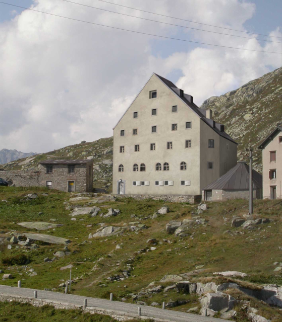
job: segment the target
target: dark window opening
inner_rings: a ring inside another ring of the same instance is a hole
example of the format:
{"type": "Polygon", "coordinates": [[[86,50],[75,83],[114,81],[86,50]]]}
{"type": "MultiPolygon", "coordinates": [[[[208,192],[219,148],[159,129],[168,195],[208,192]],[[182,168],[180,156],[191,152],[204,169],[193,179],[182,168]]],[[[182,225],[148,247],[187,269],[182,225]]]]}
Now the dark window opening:
{"type": "Polygon", "coordinates": [[[146,167],[144,163],[143,162],[140,166],[140,171],[144,171],[142,172],[146,171],[146,167]]]}
{"type": "Polygon", "coordinates": [[[137,129],[133,129],[133,135],[137,135],[137,129]]]}
{"type": "Polygon", "coordinates": [[[137,118],[138,116],[138,112],[134,112],[133,114],[133,118],[137,118]]]}
{"type": "Polygon", "coordinates": [[[172,106],[172,112],[177,112],[177,106],[172,106]]]}
{"type": "Polygon", "coordinates": [[[185,148],[191,148],[191,140],[186,140],[185,143],[185,148]]]}
{"type": "Polygon", "coordinates": [[[139,152],[139,145],[135,145],[135,152],[139,152]]]}
{"type": "Polygon", "coordinates": [[[167,142],[167,149],[172,149],[172,142],[167,142]]]}
{"type": "Polygon", "coordinates": [[[124,136],[125,132],[126,131],[122,130],[120,132],[120,136],[124,136]]]}
{"type": "Polygon", "coordinates": [[[47,165],[46,167],[46,171],[47,175],[48,173],[52,173],[53,171],[53,166],[51,165],[47,165]]]}
{"type": "Polygon", "coordinates": [[[162,170],[162,168],[161,163],[157,163],[156,166],[156,171],[158,171],[162,170]]]}
{"type": "Polygon", "coordinates": [[[150,146],[150,150],[155,150],[155,143],[151,143],[150,146]]]}
{"type": "Polygon", "coordinates": [[[172,124],[172,131],[176,131],[177,129],[177,124],[172,124]]]}
{"type": "Polygon", "coordinates": [[[157,98],[157,91],[155,90],[151,91],[149,93],[149,98],[152,99],[157,98]]]}
{"type": "Polygon", "coordinates": [[[119,165],[118,171],[120,172],[124,172],[124,167],[121,163],[121,165],[119,165]]]}
{"type": "Polygon", "coordinates": [[[213,162],[208,162],[208,169],[213,169],[213,162]]]}
{"type": "Polygon", "coordinates": [[[213,139],[209,139],[208,142],[208,148],[214,148],[214,140],[213,139]]]}
{"type": "Polygon", "coordinates": [[[191,128],[192,128],[192,122],[186,122],[186,129],[191,128]]]}
{"type": "Polygon", "coordinates": [[[165,171],[169,171],[169,163],[165,162],[167,163],[164,163],[163,170],[165,171]]]}
{"type": "Polygon", "coordinates": [[[157,131],[157,126],[152,126],[152,131],[153,133],[157,131]]]}
{"type": "Polygon", "coordinates": [[[152,109],[152,115],[157,115],[157,109],[152,109]]]}
{"type": "Polygon", "coordinates": [[[75,172],[75,165],[68,165],[68,173],[70,174],[75,172]]]}

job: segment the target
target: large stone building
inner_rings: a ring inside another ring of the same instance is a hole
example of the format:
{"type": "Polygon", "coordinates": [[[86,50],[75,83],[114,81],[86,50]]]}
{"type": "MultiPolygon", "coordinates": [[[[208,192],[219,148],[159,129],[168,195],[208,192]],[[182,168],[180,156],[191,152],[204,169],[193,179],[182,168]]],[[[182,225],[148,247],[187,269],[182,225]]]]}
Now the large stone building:
{"type": "Polygon", "coordinates": [[[194,104],[192,96],[186,94],[171,82],[157,74],[153,74],[136,98],[124,114],[114,129],[113,183],[113,193],[132,195],[201,195],[202,189],[236,165],[237,161],[237,144],[230,136],[225,133],[223,125],[217,123],[211,118],[212,114],[210,110],[204,110],[199,108],[194,104]]]}
{"type": "Polygon", "coordinates": [[[68,192],[91,192],[93,189],[93,161],[89,160],[48,160],[40,163],[40,164],[37,170],[24,171],[20,170],[0,171],[0,177],[4,178],[11,185],[19,187],[47,187],[51,189],[55,189],[68,192]]]}
{"type": "Polygon", "coordinates": [[[282,143],[282,124],[278,124],[276,129],[267,137],[259,147],[262,151],[263,175],[263,198],[276,199],[281,199],[282,197],[282,143]]]}
{"type": "Polygon", "coordinates": [[[93,188],[93,160],[55,160],[51,161],[47,160],[40,163],[39,170],[40,174],[39,179],[39,185],[63,191],[72,192],[92,192],[93,188]]]}

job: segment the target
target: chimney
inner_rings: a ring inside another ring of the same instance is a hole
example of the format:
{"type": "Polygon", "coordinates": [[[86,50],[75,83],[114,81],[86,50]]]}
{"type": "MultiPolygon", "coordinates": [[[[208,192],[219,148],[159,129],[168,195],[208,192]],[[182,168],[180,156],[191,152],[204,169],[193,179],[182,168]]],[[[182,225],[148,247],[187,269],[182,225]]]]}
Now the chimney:
{"type": "Polygon", "coordinates": [[[220,125],[220,132],[224,132],[224,125],[220,125]]]}
{"type": "Polygon", "coordinates": [[[215,128],[215,122],[216,121],[212,120],[212,127],[215,128]]]}
{"type": "Polygon", "coordinates": [[[184,92],[181,88],[180,91],[180,97],[184,98],[182,97],[184,97],[184,92]]]}
{"type": "Polygon", "coordinates": [[[210,109],[206,109],[206,118],[211,119],[212,119],[212,110],[210,109]]]}

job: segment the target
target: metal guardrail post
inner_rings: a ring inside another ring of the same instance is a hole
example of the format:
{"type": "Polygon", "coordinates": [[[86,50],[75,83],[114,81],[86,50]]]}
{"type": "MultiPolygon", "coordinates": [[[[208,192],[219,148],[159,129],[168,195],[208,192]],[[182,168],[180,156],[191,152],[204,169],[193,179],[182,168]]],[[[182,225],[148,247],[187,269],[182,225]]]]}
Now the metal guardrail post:
{"type": "Polygon", "coordinates": [[[110,293],[110,301],[113,301],[113,293],[110,293]]]}
{"type": "Polygon", "coordinates": [[[87,299],[84,299],[84,303],[83,308],[86,309],[87,305],[87,299]]]}
{"type": "Polygon", "coordinates": [[[138,307],[138,316],[141,316],[141,307],[138,307]]]}
{"type": "Polygon", "coordinates": [[[34,291],[34,298],[37,298],[37,291],[34,291]]]}
{"type": "Polygon", "coordinates": [[[21,288],[21,281],[19,279],[18,284],[18,288],[21,288]]]}
{"type": "Polygon", "coordinates": [[[162,309],[165,309],[165,302],[162,302],[162,309]]]}

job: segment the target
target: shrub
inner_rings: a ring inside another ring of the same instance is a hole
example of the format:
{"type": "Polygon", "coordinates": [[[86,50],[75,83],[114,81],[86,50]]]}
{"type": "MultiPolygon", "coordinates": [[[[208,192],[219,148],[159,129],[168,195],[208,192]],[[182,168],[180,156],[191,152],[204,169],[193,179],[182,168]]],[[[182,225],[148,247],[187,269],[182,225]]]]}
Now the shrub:
{"type": "Polygon", "coordinates": [[[3,257],[2,260],[2,264],[7,266],[18,265],[25,265],[29,263],[30,263],[30,257],[24,254],[18,254],[18,255],[3,257]]]}

